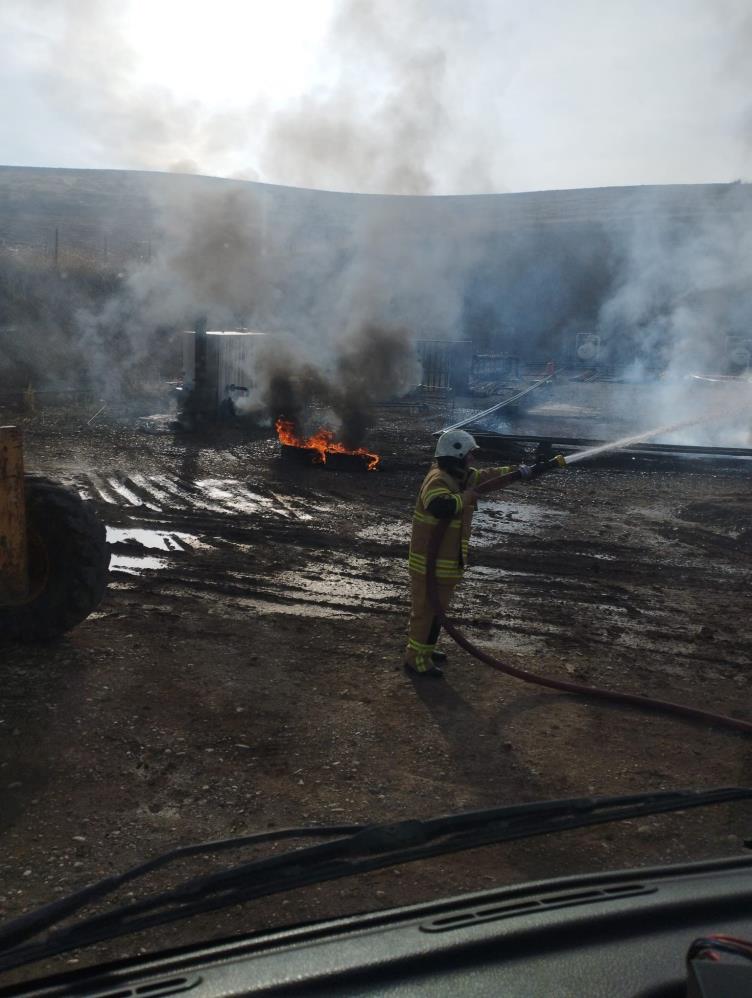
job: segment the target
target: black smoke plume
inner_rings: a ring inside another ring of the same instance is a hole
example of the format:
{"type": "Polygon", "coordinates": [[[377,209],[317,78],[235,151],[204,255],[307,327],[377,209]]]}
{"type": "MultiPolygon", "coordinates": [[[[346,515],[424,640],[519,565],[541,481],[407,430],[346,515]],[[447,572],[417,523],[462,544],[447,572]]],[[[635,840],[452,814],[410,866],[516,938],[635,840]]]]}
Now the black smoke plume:
{"type": "Polygon", "coordinates": [[[292,421],[299,436],[304,437],[321,427],[310,425],[309,410],[314,406],[328,410],[333,418],[333,429],[342,443],[349,448],[360,447],[373,423],[375,402],[403,392],[418,379],[416,357],[409,333],[406,329],[365,324],[342,343],[330,368],[326,371],[298,358],[289,350],[268,352],[261,360],[266,386],[261,396],[272,420],[282,418],[292,421]]]}

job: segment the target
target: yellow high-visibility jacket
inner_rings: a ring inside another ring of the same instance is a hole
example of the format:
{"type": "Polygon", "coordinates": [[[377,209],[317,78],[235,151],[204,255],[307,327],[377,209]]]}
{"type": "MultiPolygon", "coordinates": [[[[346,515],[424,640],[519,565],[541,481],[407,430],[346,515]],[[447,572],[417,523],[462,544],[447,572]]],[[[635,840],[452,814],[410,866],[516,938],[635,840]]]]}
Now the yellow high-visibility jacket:
{"type": "Polygon", "coordinates": [[[430,505],[436,498],[451,499],[454,503],[455,509],[443,538],[437,555],[436,574],[438,582],[451,585],[460,579],[467,564],[468,552],[475,504],[464,504],[461,496],[462,492],[492,478],[498,477],[514,470],[515,466],[507,466],[485,469],[469,468],[463,479],[458,479],[434,464],[423,481],[419,492],[413,519],[411,540],[409,552],[409,571],[414,574],[425,576],[427,567],[427,556],[430,538],[440,519],[427,511],[430,505]]]}

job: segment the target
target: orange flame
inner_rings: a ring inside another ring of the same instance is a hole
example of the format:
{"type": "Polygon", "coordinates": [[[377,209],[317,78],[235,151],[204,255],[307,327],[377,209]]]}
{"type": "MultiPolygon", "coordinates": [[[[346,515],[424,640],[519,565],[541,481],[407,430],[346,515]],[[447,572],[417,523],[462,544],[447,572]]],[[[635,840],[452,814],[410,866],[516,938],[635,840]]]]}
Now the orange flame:
{"type": "Polygon", "coordinates": [[[368,471],[375,471],[380,461],[380,456],[361,448],[352,450],[347,448],[342,444],[334,441],[334,435],[332,431],[322,428],[313,435],[307,438],[300,437],[296,434],[294,421],[278,418],[275,423],[275,428],[279,439],[282,444],[294,447],[314,450],[318,452],[317,463],[326,463],[327,455],[333,453],[351,455],[366,458],[368,471]]]}

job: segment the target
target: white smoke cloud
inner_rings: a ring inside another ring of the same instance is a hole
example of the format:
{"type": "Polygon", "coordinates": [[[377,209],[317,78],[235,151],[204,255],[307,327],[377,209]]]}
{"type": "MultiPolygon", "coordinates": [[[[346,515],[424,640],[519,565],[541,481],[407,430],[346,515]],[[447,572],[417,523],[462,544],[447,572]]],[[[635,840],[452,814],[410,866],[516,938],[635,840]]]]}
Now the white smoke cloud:
{"type": "Polygon", "coordinates": [[[672,0],[611,5],[589,0],[566,4],[543,0],[528,4],[478,0],[461,6],[444,0],[337,1],[325,39],[311,38],[315,56],[299,79],[300,49],[264,25],[262,7],[250,4],[178,5],[173,20],[132,0],[6,0],[0,11],[0,71],[6,97],[5,156],[13,162],[195,171],[307,186],[386,193],[466,193],[650,183],[729,181],[749,174],[752,111],[749,68],[750,14],[745,0],[672,0]],[[267,80],[228,72],[224,50],[239,53],[235,35],[261,41],[248,55],[250,71],[266,33],[288,75],[297,79],[297,93],[274,99],[281,75],[266,66],[267,80]],[[195,65],[195,83],[189,87],[173,71],[175,52],[185,49],[195,65]],[[143,64],[144,34],[165,59],[143,64]],[[227,77],[227,89],[218,92],[214,81],[227,77]]]}
{"type": "Polygon", "coordinates": [[[752,336],[752,308],[748,297],[752,284],[752,238],[749,227],[748,199],[740,185],[692,192],[658,190],[642,197],[642,210],[634,213],[626,233],[622,226],[611,235],[620,258],[612,292],[601,306],[598,327],[615,361],[628,352],[673,376],[708,370],[721,374],[728,361],[726,354],[729,337],[752,336]]]}
{"type": "MultiPolygon", "coordinates": [[[[691,427],[671,437],[678,443],[749,446],[752,411],[752,382],[745,383],[752,355],[752,240],[748,199],[740,184],[724,188],[656,191],[642,196],[642,210],[633,213],[630,225],[611,234],[617,257],[612,293],[604,297],[596,326],[604,346],[604,361],[622,375],[635,380],[657,379],[660,384],[652,396],[651,420],[658,424],[694,418],[706,412],[716,417],[704,425],[691,427]]],[[[633,203],[637,192],[627,199],[633,203]]]]}

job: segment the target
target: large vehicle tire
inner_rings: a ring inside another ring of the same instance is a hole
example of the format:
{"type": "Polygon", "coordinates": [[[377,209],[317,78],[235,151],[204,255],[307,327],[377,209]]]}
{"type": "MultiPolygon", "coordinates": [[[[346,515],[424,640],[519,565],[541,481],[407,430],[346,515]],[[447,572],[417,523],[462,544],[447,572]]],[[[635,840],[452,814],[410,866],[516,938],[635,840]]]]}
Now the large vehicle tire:
{"type": "Polygon", "coordinates": [[[100,604],[106,588],[109,565],[109,550],[104,526],[85,502],[73,491],[41,477],[28,475],[26,479],[26,504],[29,557],[30,591],[28,600],[21,605],[0,606],[0,640],[35,641],[49,641],[70,630],[82,621],[100,604]]]}

